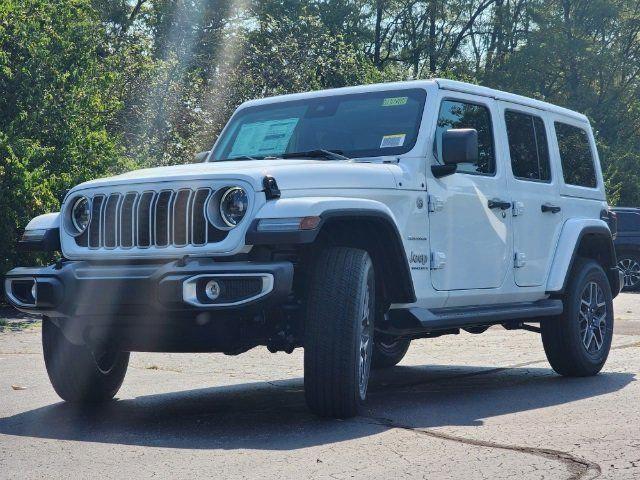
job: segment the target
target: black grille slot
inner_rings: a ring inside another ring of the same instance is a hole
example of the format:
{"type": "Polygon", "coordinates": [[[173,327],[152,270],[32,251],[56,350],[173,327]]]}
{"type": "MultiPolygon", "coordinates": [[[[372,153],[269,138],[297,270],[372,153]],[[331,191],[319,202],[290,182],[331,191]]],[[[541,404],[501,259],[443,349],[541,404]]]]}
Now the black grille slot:
{"type": "Polygon", "coordinates": [[[171,243],[170,234],[171,227],[170,223],[170,211],[173,192],[171,191],[163,191],[159,193],[157,201],[155,205],[155,245],[159,247],[165,247],[171,243]]]}
{"type": "Polygon", "coordinates": [[[91,209],[91,219],[88,231],[88,239],[90,248],[98,248],[101,246],[100,241],[100,235],[101,215],[102,207],[104,200],[104,195],[97,195],[93,197],[91,209]]]}
{"type": "Polygon", "coordinates": [[[91,200],[91,221],[86,232],[74,239],[78,247],[88,247],[92,249],[107,248],[111,249],[120,248],[124,249],[173,246],[177,247],[194,246],[202,246],[224,240],[228,236],[228,231],[218,229],[208,222],[206,213],[207,203],[213,192],[208,186],[194,190],[189,189],[117,193],[95,194],[91,200]]]}
{"type": "Polygon", "coordinates": [[[208,222],[205,213],[206,201],[212,190],[205,188],[203,189],[198,189],[193,197],[191,212],[192,212],[192,236],[191,240],[194,245],[203,245],[207,243],[207,228],[208,222]]]}
{"type": "Polygon", "coordinates": [[[120,245],[124,248],[131,248],[134,244],[134,208],[137,195],[136,193],[127,193],[122,201],[120,217],[120,245]]]}
{"type": "Polygon", "coordinates": [[[155,194],[152,192],[146,192],[141,195],[137,208],[137,245],[141,247],[148,247],[151,245],[152,233],[152,203],[155,194]]]}
{"type": "Polygon", "coordinates": [[[104,214],[103,230],[104,234],[104,244],[105,248],[115,248],[117,245],[117,220],[118,206],[120,198],[120,194],[111,194],[108,198],[105,205],[104,214]]]}
{"type": "Polygon", "coordinates": [[[189,241],[189,213],[191,190],[181,190],[176,194],[173,209],[173,217],[174,221],[173,226],[173,232],[174,236],[173,240],[173,244],[177,246],[185,246],[189,241]]]}

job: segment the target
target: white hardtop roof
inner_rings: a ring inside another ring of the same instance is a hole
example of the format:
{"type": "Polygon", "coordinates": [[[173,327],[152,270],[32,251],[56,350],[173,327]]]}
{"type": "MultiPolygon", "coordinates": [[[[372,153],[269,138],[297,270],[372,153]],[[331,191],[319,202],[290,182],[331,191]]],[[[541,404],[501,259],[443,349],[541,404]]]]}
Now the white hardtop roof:
{"type": "Polygon", "coordinates": [[[363,85],[276,96],[244,102],[241,107],[261,105],[285,101],[289,101],[324,97],[336,95],[361,93],[388,90],[396,90],[414,88],[428,89],[430,86],[446,90],[488,97],[555,113],[588,123],[587,117],[580,113],[542,101],[465,82],[437,78],[437,79],[394,82],[363,85]]]}

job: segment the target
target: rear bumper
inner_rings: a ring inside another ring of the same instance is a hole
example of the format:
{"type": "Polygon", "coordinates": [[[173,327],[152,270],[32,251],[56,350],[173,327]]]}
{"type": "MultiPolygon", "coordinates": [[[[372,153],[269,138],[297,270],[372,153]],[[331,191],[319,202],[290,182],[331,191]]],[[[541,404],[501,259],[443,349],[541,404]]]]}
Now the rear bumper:
{"type": "Polygon", "coordinates": [[[291,291],[293,276],[293,265],[289,262],[254,263],[250,262],[215,262],[210,259],[195,259],[184,262],[176,261],[163,264],[129,264],[95,263],[83,261],[69,261],[57,266],[13,269],[5,277],[5,292],[10,303],[21,311],[45,315],[56,318],[75,317],[111,317],[134,316],[138,317],[191,316],[200,312],[226,312],[225,315],[254,312],[277,304],[285,300],[291,291]],[[204,295],[204,287],[209,280],[214,280],[220,285],[220,297],[213,301],[204,295]],[[36,298],[30,295],[34,282],[36,298]]]}

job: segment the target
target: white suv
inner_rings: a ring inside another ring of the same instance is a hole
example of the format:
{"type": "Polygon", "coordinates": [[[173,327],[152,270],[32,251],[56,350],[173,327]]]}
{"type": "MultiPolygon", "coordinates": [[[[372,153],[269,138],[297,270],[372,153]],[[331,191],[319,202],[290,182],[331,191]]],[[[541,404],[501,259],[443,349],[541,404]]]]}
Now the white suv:
{"type": "Polygon", "coordinates": [[[371,368],[393,366],[402,359],[412,339],[467,332],[482,333],[492,325],[540,332],[550,365],[561,375],[580,376],[597,374],[607,358],[613,331],[613,298],[621,290],[604,184],[592,131],[585,116],[550,104],[447,79],[363,86],[283,96],[247,102],[239,107],[202,163],[142,170],[78,185],[68,193],[60,211],[31,220],[21,241],[26,248],[62,251],[61,259],[47,268],[17,268],[6,274],[5,287],[9,299],[19,310],[43,314],[43,347],[47,369],[54,388],[63,399],[76,402],[108,400],[114,396],[124,378],[130,351],[198,351],[237,354],[263,344],[272,352],[304,348],[305,390],[309,408],[321,416],[344,417],[355,415],[366,394],[371,368]]]}

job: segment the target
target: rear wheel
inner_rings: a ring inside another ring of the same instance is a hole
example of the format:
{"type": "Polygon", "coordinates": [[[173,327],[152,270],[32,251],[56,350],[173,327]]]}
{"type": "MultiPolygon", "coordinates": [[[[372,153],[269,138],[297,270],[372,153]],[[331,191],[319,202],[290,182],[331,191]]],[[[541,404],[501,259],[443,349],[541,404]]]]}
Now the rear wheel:
{"type": "Polygon", "coordinates": [[[623,290],[628,291],[636,291],[640,289],[640,255],[629,252],[621,252],[618,257],[618,268],[623,272],[624,278],[623,290]]]}
{"type": "Polygon", "coordinates": [[[382,336],[376,336],[374,339],[373,351],[372,368],[377,369],[388,368],[397,365],[404,357],[410,345],[411,340],[402,338],[382,336]]]}
{"type": "Polygon", "coordinates": [[[45,364],[52,385],[56,392],[63,400],[80,403],[93,403],[102,402],[112,399],[119,389],[124,379],[128,365],[129,353],[107,350],[94,354],[89,348],[71,343],[64,335],[60,328],[45,316],[42,327],[42,340],[45,364]]]}
{"type": "Polygon", "coordinates": [[[323,417],[346,418],[356,415],[360,404],[366,399],[372,357],[375,308],[375,278],[372,260],[366,251],[353,248],[333,247],[324,251],[319,257],[310,278],[307,303],[304,346],[304,375],[305,395],[308,406],[315,413],[323,417]]]}
{"type": "Polygon", "coordinates": [[[606,362],[612,341],[613,329],[613,307],[611,290],[606,274],[600,265],[592,260],[579,258],[574,266],[564,299],[564,313],[558,317],[546,319],[541,324],[542,339],[546,355],[552,367],[557,373],[567,376],[589,376],[597,374],[606,362]]]}

